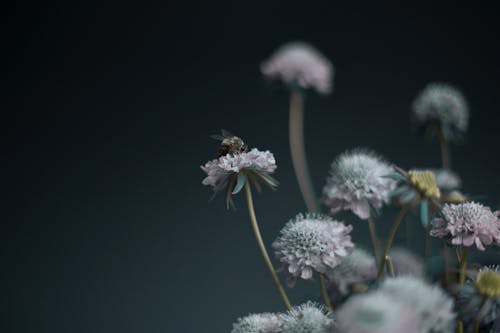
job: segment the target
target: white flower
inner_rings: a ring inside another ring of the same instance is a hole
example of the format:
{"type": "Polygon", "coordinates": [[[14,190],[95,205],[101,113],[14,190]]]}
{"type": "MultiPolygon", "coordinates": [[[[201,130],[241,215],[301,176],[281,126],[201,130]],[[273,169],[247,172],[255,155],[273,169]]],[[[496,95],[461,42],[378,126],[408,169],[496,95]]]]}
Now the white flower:
{"type": "Polygon", "coordinates": [[[389,255],[393,263],[395,275],[398,276],[406,275],[410,275],[418,277],[423,277],[425,274],[424,262],[422,258],[406,249],[402,248],[395,247],[389,251],[389,255]]]}
{"type": "Polygon", "coordinates": [[[282,321],[280,316],[275,314],[269,313],[262,313],[258,314],[251,314],[245,317],[238,318],[237,322],[233,324],[233,328],[231,333],[278,333],[282,332],[282,321]]]}
{"type": "Polygon", "coordinates": [[[283,317],[283,333],[330,333],[334,321],[330,318],[330,313],[327,313],[324,307],[311,302],[306,303],[294,308],[286,313],[283,317]]]}

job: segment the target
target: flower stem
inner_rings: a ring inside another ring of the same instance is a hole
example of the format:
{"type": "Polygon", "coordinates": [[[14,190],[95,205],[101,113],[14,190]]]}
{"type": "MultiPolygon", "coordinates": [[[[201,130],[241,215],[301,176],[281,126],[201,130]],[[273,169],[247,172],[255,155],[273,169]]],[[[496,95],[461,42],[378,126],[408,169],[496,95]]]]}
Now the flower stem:
{"type": "Polygon", "coordinates": [[[292,308],[284,289],[281,284],[271,261],[268,254],[263,241],[256,218],[255,213],[252,196],[250,185],[247,179],[245,182],[245,188],[248,208],[251,222],[253,229],[258,245],[263,257],[266,264],[270,272],[287,309],[289,310],[292,308]]]}
{"type": "Polygon", "coordinates": [[[373,220],[370,216],[367,221],[368,223],[369,230],[372,244],[375,258],[376,262],[379,260],[379,256],[378,241],[376,234],[375,225],[373,220]]]}
{"type": "Polygon", "coordinates": [[[473,333],[479,333],[480,319],[481,319],[480,316],[482,310],[488,298],[485,296],[483,296],[480,303],[478,311],[475,317],[473,333]]]}
{"type": "Polygon", "coordinates": [[[466,265],[467,259],[468,249],[467,247],[463,248],[463,249],[460,261],[460,268],[459,283],[460,285],[464,284],[465,280],[466,265]]]}
{"type": "Polygon", "coordinates": [[[386,258],[386,263],[387,271],[389,274],[389,276],[394,277],[395,275],[393,263],[391,257],[387,255],[386,258]]]}
{"type": "Polygon", "coordinates": [[[442,127],[443,126],[439,126],[438,134],[440,145],[441,156],[442,166],[444,168],[449,168],[449,151],[448,144],[444,135],[444,133],[442,127]]]}
{"type": "Polygon", "coordinates": [[[410,205],[406,205],[402,207],[402,208],[391,229],[388,237],[385,244],[384,251],[382,255],[378,270],[377,279],[380,279],[383,273],[386,261],[386,258],[389,250],[392,244],[393,239],[396,233],[398,227],[400,223],[403,219],[410,207],[410,205]]]}
{"type": "Polygon", "coordinates": [[[326,286],[325,277],[323,273],[320,273],[320,278],[321,290],[322,296],[326,305],[331,312],[333,310],[333,306],[330,301],[326,286]]]}
{"type": "Polygon", "coordinates": [[[299,186],[309,212],[319,212],[319,206],[317,201],[315,191],[310,176],[305,153],[304,134],[304,116],[303,97],[302,92],[296,89],[291,91],[290,103],[289,126],[289,137],[292,161],[299,186]]]}

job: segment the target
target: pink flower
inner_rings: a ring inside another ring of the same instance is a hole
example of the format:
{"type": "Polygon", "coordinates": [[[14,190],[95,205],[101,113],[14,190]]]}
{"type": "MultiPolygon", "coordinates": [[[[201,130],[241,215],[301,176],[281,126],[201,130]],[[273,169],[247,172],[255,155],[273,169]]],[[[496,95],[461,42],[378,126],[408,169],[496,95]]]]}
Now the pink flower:
{"type": "Polygon", "coordinates": [[[287,85],[291,87],[298,87],[304,89],[315,88],[319,93],[326,94],[331,91],[331,80],[333,73],[333,68],[332,63],[310,45],[302,42],[292,42],[284,45],[280,48],[267,60],[262,63],[261,68],[262,73],[268,78],[274,80],[280,80],[287,85]]]}
{"type": "Polygon", "coordinates": [[[452,244],[457,245],[471,246],[475,244],[479,250],[484,251],[485,249],[484,245],[489,245],[493,243],[500,244],[500,218],[499,220],[500,211],[492,212],[490,208],[474,202],[458,204],[446,204],[442,210],[442,218],[436,218],[433,222],[433,228],[430,233],[433,237],[450,238],[452,244]]]}

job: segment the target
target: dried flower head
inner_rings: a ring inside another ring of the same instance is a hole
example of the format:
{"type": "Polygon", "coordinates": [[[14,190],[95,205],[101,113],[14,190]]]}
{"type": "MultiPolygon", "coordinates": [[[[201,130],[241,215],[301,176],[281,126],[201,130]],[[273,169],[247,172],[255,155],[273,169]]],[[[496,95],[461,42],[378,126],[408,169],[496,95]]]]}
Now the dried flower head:
{"type": "Polygon", "coordinates": [[[410,304],[415,312],[422,318],[422,324],[421,328],[423,333],[445,333],[454,331],[455,321],[455,314],[453,310],[454,306],[453,299],[448,295],[438,285],[431,285],[419,278],[411,276],[402,276],[394,278],[389,278],[383,281],[380,287],[381,291],[391,294],[395,297],[410,304]]]}
{"type": "Polygon", "coordinates": [[[457,189],[461,187],[462,183],[460,176],[456,173],[451,170],[447,169],[438,169],[434,170],[435,180],[438,188],[444,191],[449,191],[457,189]]]}
{"type": "Polygon", "coordinates": [[[399,333],[403,332],[410,333],[420,333],[421,320],[419,317],[407,303],[395,298],[391,295],[380,291],[376,291],[350,297],[339,309],[336,314],[336,328],[333,332],[344,333],[399,333]]]}
{"type": "Polygon", "coordinates": [[[285,224],[278,237],[272,245],[275,250],[275,254],[282,264],[281,269],[289,273],[287,281],[289,286],[294,286],[297,277],[304,279],[311,279],[314,271],[325,273],[339,264],[342,258],[348,255],[354,247],[349,234],[352,230],[352,226],[347,226],[340,222],[334,220],[327,216],[315,214],[300,214],[285,224]]]}
{"type": "Polygon", "coordinates": [[[327,274],[329,282],[328,289],[339,293],[344,296],[350,293],[350,287],[363,284],[368,284],[375,280],[377,273],[377,269],[375,259],[371,254],[360,248],[356,248],[352,253],[344,258],[340,264],[331,270],[329,270],[327,274]]]}
{"type": "Polygon", "coordinates": [[[280,316],[272,313],[261,313],[259,314],[251,314],[242,318],[238,318],[237,322],[233,324],[233,328],[231,333],[278,333],[282,332],[282,320],[280,316]]]}
{"type": "Polygon", "coordinates": [[[388,203],[390,199],[389,195],[394,189],[396,185],[396,181],[385,176],[391,172],[392,168],[381,158],[371,151],[358,149],[353,151],[346,152],[337,157],[331,166],[330,175],[327,179],[327,183],[323,190],[324,197],[323,201],[330,209],[333,214],[343,209],[350,210],[355,214],[362,219],[369,219],[371,208],[376,209],[381,208],[384,203],[388,203]]]}
{"type": "Polygon", "coordinates": [[[254,148],[248,152],[244,152],[237,154],[227,154],[206,163],[201,169],[207,173],[207,177],[203,179],[202,184],[212,186],[216,193],[225,189],[227,189],[226,201],[228,206],[232,203],[232,195],[238,193],[242,188],[245,182],[249,179],[255,183],[259,181],[272,188],[276,187],[278,183],[271,175],[277,168],[274,156],[270,151],[261,151],[254,148]]]}
{"type": "Polygon", "coordinates": [[[293,89],[294,88],[307,89],[312,88],[316,89],[319,93],[326,94],[330,92],[332,85],[333,67],[331,62],[310,45],[302,42],[292,42],[284,45],[280,48],[267,60],[261,64],[261,72],[268,78],[274,80],[279,80],[293,89]]]}
{"type": "Polygon", "coordinates": [[[460,91],[450,85],[442,83],[432,83],[427,85],[424,89],[416,98],[413,103],[413,117],[418,128],[424,128],[433,132],[442,130],[446,139],[451,140],[455,139],[467,130],[469,119],[469,112],[466,100],[460,91]],[[441,128],[430,128],[433,124],[437,125],[441,128]]]}
{"type": "Polygon", "coordinates": [[[481,295],[490,298],[500,298],[500,272],[498,271],[498,267],[494,268],[485,267],[479,271],[476,277],[475,282],[476,287],[481,295]]]}
{"type": "MultiPolygon", "coordinates": [[[[480,276],[481,272],[487,272],[488,276],[491,273],[499,275],[500,273],[500,266],[494,266],[492,267],[484,267],[477,275],[466,282],[460,289],[457,296],[460,312],[460,317],[467,323],[472,323],[477,315],[479,307],[485,294],[484,293],[492,295],[496,294],[496,290],[491,293],[486,285],[490,285],[489,282],[484,285],[484,280],[479,282],[479,287],[476,278],[481,277],[483,280],[486,275],[480,276]],[[479,288],[483,289],[483,293],[481,292],[479,288]]],[[[494,325],[494,322],[499,320],[500,316],[500,296],[492,297],[486,296],[487,298],[480,313],[480,322],[482,326],[490,326],[494,325]]],[[[494,282],[491,284],[495,285],[498,284],[494,282]]],[[[493,286],[493,290],[497,289],[493,286]]]]}
{"type": "Polygon", "coordinates": [[[422,197],[429,198],[433,198],[437,199],[440,198],[440,191],[437,185],[433,171],[422,171],[412,170],[408,172],[408,173],[412,186],[419,191],[422,197]]]}
{"type": "Polygon", "coordinates": [[[493,243],[500,244],[500,219],[498,218],[500,211],[492,212],[490,208],[474,202],[468,202],[460,204],[445,204],[441,213],[441,217],[434,219],[431,235],[435,237],[450,239],[452,244],[457,245],[471,246],[475,244],[479,250],[484,251],[485,249],[484,245],[489,245],[493,243]]]}
{"type": "Polygon", "coordinates": [[[328,333],[332,331],[333,321],[330,313],[328,313],[324,307],[311,302],[308,302],[297,307],[294,307],[283,316],[283,332],[290,333],[328,333]]]}
{"type": "Polygon", "coordinates": [[[396,276],[402,276],[409,275],[417,277],[423,277],[425,274],[425,270],[423,258],[412,252],[404,248],[393,247],[389,252],[389,255],[393,261],[394,272],[396,276]]]}

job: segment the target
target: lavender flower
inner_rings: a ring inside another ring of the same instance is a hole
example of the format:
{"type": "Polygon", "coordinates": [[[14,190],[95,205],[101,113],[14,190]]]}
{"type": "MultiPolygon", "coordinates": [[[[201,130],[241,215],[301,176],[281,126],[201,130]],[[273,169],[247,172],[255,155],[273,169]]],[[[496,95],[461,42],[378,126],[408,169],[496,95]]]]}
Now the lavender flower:
{"type": "Polygon", "coordinates": [[[271,175],[277,168],[274,156],[270,151],[261,151],[254,148],[248,152],[244,152],[237,154],[232,154],[224,155],[208,162],[200,168],[207,173],[207,177],[203,179],[202,184],[212,186],[216,193],[227,188],[227,194],[226,199],[228,206],[232,203],[232,194],[238,193],[242,188],[247,177],[254,181],[261,181],[273,189],[278,183],[271,175]]]}
{"type": "Polygon", "coordinates": [[[424,89],[416,98],[413,103],[413,116],[419,128],[428,128],[428,124],[436,123],[440,126],[446,139],[454,139],[462,133],[466,132],[469,121],[469,112],[466,100],[459,90],[447,84],[441,83],[432,83],[427,85],[424,89]]]}
{"type": "Polygon", "coordinates": [[[233,328],[231,333],[278,333],[282,332],[282,320],[280,316],[275,314],[269,313],[262,313],[258,314],[251,314],[245,317],[238,318],[237,322],[233,324],[233,328]]]}
{"type": "Polygon", "coordinates": [[[389,255],[392,260],[394,268],[394,272],[396,276],[410,275],[417,277],[423,277],[425,273],[424,263],[423,259],[419,256],[415,254],[410,251],[403,248],[393,248],[389,251],[389,255]]]}
{"type": "Polygon", "coordinates": [[[338,266],[328,271],[327,275],[329,282],[328,288],[338,293],[343,296],[347,295],[350,291],[350,287],[360,284],[367,284],[376,279],[377,269],[375,259],[372,255],[360,248],[356,248],[350,255],[346,256],[338,266]]]}
{"type": "Polygon", "coordinates": [[[331,213],[334,214],[343,209],[350,210],[355,214],[362,219],[368,219],[370,216],[370,208],[380,209],[384,203],[388,203],[390,199],[389,195],[394,189],[396,185],[396,181],[385,176],[392,172],[392,168],[381,158],[370,150],[357,150],[346,152],[337,157],[331,166],[330,176],[327,180],[327,183],[323,190],[324,197],[323,202],[331,208],[331,213]]]}
{"type": "Polygon", "coordinates": [[[410,304],[415,312],[421,317],[422,326],[421,327],[422,333],[450,333],[454,330],[455,322],[455,314],[453,311],[454,304],[452,298],[445,293],[439,286],[428,284],[421,279],[410,276],[403,276],[384,280],[379,290],[392,295],[397,298],[410,304]]]}
{"type": "Polygon", "coordinates": [[[320,93],[325,94],[330,93],[332,84],[331,81],[333,74],[333,68],[332,63],[310,45],[302,42],[293,42],[284,45],[280,48],[267,60],[261,64],[261,72],[268,78],[274,80],[280,80],[285,84],[292,88],[298,88],[305,89],[314,88],[320,93]]]}
{"type": "Polygon", "coordinates": [[[292,309],[283,316],[283,332],[290,333],[330,333],[333,323],[329,313],[327,313],[324,307],[311,302],[308,302],[292,309]]]}
{"type": "Polygon", "coordinates": [[[335,267],[340,263],[342,258],[348,255],[352,250],[354,245],[349,234],[352,230],[352,226],[347,226],[340,222],[332,220],[330,217],[316,214],[300,214],[286,223],[275,242],[272,245],[275,250],[275,254],[282,264],[282,270],[286,271],[290,274],[286,281],[289,286],[294,286],[297,277],[304,279],[311,279],[314,271],[325,273],[331,268],[335,267]]]}
{"type": "Polygon", "coordinates": [[[430,233],[435,237],[450,239],[452,244],[457,245],[471,246],[475,244],[479,250],[484,251],[485,249],[484,245],[489,245],[493,243],[500,244],[500,218],[499,220],[500,211],[492,212],[490,208],[474,202],[458,204],[446,204],[442,210],[442,217],[436,218],[433,222],[433,228],[430,233]]]}
{"type": "Polygon", "coordinates": [[[438,169],[434,170],[435,178],[438,188],[445,191],[449,191],[457,189],[461,187],[462,182],[460,176],[456,173],[451,170],[447,169],[438,169]]]}
{"type": "Polygon", "coordinates": [[[379,291],[351,296],[336,313],[336,327],[333,332],[340,333],[420,333],[421,320],[419,317],[408,304],[389,294],[379,291]]]}

